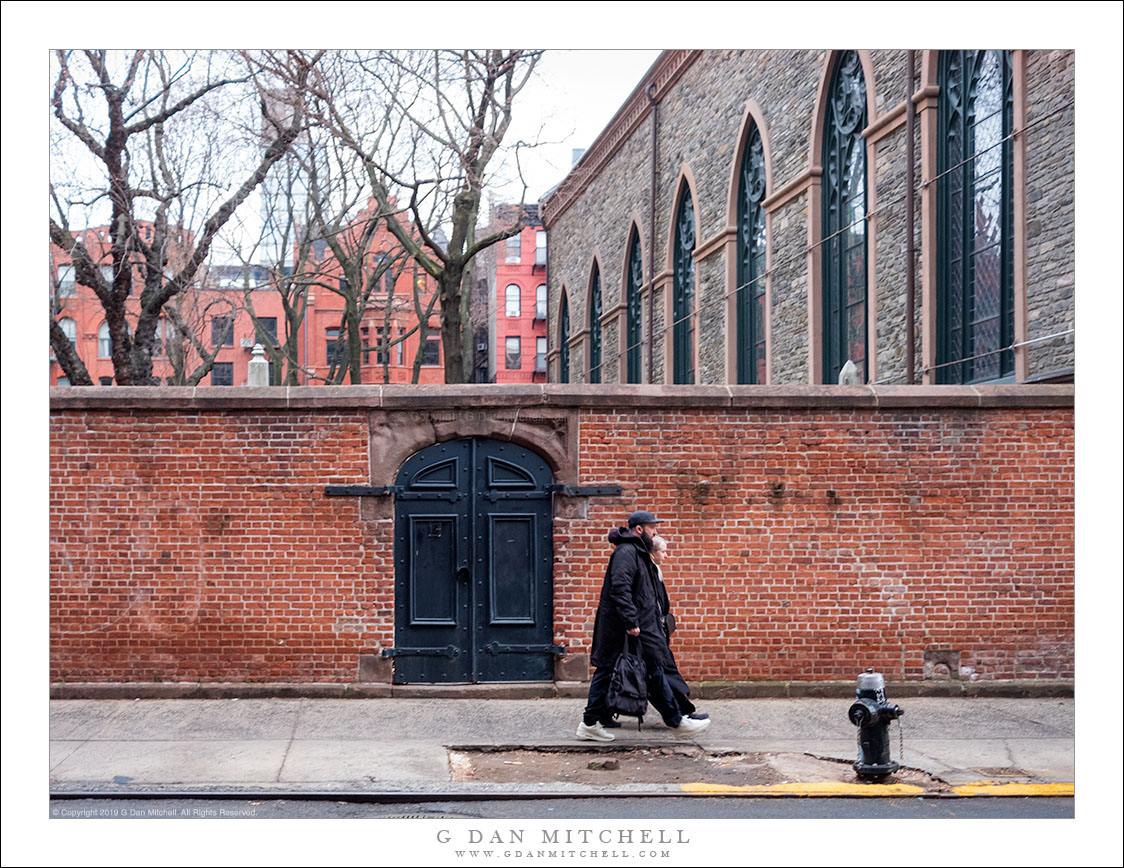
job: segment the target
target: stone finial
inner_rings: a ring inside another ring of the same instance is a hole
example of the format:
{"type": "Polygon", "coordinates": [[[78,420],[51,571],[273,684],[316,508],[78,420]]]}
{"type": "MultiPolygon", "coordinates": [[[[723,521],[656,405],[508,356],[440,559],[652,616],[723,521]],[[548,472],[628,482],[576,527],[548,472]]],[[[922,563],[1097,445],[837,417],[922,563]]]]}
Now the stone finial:
{"type": "Polygon", "coordinates": [[[248,370],[247,385],[252,387],[257,386],[271,386],[269,379],[269,364],[265,357],[264,349],[260,343],[255,343],[252,352],[252,357],[248,364],[248,370]]]}

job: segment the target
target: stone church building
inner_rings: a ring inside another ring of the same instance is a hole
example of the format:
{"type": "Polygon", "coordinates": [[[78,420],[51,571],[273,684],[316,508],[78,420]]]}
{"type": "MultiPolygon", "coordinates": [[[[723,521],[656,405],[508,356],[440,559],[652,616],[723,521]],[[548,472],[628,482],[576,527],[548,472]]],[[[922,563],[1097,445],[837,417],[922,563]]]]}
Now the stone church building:
{"type": "Polygon", "coordinates": [[[1074,359],[1074,54],[1058,50],[955,51],[855,50],[665,51],[565,180],[539,203],[549,234],[549,380],[568,383],[835,384],[848,360],[856,367],[847,382],[901,384],[1073,382],[1074,359]]]}

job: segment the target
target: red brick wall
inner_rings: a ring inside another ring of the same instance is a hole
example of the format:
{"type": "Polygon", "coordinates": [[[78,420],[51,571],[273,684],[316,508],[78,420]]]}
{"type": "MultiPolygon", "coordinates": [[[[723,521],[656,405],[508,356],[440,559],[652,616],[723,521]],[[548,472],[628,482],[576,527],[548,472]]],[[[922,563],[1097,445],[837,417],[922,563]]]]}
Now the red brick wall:
{"type": "MultiPolygon", "coordinates": [[[[926,648],[962,650],[961,664],[984,678],[1073,677],[1073,430],[1069,410],[901,412],[847,411],[727,412],[685,410],[650,414],[587,414],[582,421],[583,475],[590,483],[615,480],[636,493],[635,503],[664,518],[670,554],[664,573],[680,626],[672,645],[685,675],[710,680],[828,680],[852,678],[857,668],[872,666],[893,678],[920,678],[926,648]]],[[[605,557],[604,533],[624,510],[599,503],[590,509],[590,520],[570,529],[571,541],[556,573],[556,586],[576,601],[574,616],[562,616],[568,642],[585,644],[605,557]]]]}
{"type": "Polygon", "coordinates": [[[379,557],[357,515],[356,503],[324,498],[323,485],[365,482],[368,467],[365,417],[358,413],[180,413],[92,411],[51,415],[51,680],[86,681],[344,681],[356,678],[356,655],[368,640],[393,636],[361,636],[356,625],[376,609],[392,609],[394,586],[384,587],[375,577],[392,566],[379,557]]]}
{"type": "MultiPolygon", "coordinates": [[[[610,413],[582,400],[538,400],[570,407],[578,430],[579,478],[567,484],[622,484],[623,497],[589,498],[585,511],[555,508],[555,627],[557,639],[574,653],[586,652],[612,527],[638,506],[663,516],[671,554],[664,570],[680,627],[672,644],[686,677],[698,680],[852,680],[857,669],[873,665],[892,679],[922,679],[926,649],[959,651],[962,678],[1073,678],[1073,415],[1071,386],[1067,402],[994,401],[990,408],[732,406],[696,408],[646,400],[610,413]]],[[[394,479],[371,479],[365,407],[200,409],[195,399],[163,400],[163,410],[129,399],[107,408],[108,398],[60,397],[102,391],[69,389],[51,393],[51,680],[58,681],[174,681],[349,682],[357,679],[358,655],[393,645],[393,521],[361,519],[360,499],[324,497],[326,484],[392,484],[394,479]]],[[[261,395],[263,390],[215,390],[225,396],[261,395]]]]}

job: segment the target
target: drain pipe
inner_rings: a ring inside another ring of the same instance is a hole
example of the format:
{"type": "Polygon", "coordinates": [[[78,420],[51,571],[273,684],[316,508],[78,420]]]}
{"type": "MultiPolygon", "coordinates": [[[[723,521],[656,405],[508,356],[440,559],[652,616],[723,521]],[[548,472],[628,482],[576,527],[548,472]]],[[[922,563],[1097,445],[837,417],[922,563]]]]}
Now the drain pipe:
{"type": "Polygon", "coordinates": [[[914,202],[915,194],[914,160],[915,156],[914,137],[915,107],[913,101],[915,50],[907,50],[908,74],[906,100],[906,142],[907,156],[906,179],[906,208],[905,221],[907,240],[906,297],[907,344],[906,353],[907,383],[915,384],[915,311],[914,306],[915,284],[914,202]]]}
{"type": "Polygon", "coordinates": [[[652,384],[654,380],[654,339],[655,335],[654,318],[655,262],[655,220],[657,175],[658,121],[659,116],[658,109],[659,104],[656,98],[657,87],[654,81],[649,85],[647,92],[651,109],[651,164],[649,222],[649,271],[648,318],[649,337],[648,346],[648,383],[652,384]]]}

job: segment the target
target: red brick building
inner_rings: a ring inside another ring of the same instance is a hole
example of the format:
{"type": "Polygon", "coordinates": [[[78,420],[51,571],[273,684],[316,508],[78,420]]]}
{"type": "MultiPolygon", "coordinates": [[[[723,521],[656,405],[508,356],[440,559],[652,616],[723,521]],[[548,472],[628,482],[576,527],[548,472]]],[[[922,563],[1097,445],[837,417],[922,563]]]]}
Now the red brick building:
{"type": "MultiPolygon", "coordinates": [[[[355,261],[362,259],[361,275],[363,279],[379,268],[385,257],[393,257],[394,263],[378,277],[378,284],[371,292],[360,326],[360,339],[363,347],[370,348],[361,355],[362,383],[410,383],[416,355],[422,352],[418,384],[441,383],[445,381],[440,326],[440,301],[434,301],[428,316],[428,329],[423,347],[418,325],[419,317],[414,301],[414,285],[424,310],[437,291],[436,282],[412,260],[401,256],[400,247],[383,222],[369,239],[362,232],[378,205],[372,200],[337,235],[336,240],[355,261]]],[[[331,357],[337,351],[338,341],[347,339],[344,318],[345,300],[333,287],[347,291],[344,268],[325,241],[313,243],[310,261],[302,264],[312,284],[304,327],[308,334],[301,339],[301,363],[307,370],[301,384],[322,382],[331,369],[331,357]]]]}
{"type": "MultiPolygon", "coordinates": [[[[275,337],[275,346],[285,342],[287,325],[282,301],[274,286],[274,272],[262,265],[217,265],[202,270],[197,287],[173,300],[184,324],[208,350],[218,349],[212,369],[199,385],[246,385],[252,350],[259,337],[254,317],[263,331],[275,337]]],[[[401,259],[382,277],[360,324],[360,339],[371,350],[362,354],[362,383],[377,383],[384,382],[409,383],[421,342],[412,289],[417,281],[423,305],[437,292],[435,282],[410,261],[401,259]],[[385,339],[389,348],[379,351],[379,342],[385,339]],[[387,301],[391,308],[387,332],[387,301]]],[[[324,241],[313,243],[310,260],[301,264],[309,284],[307,309],[296,338],[299,385],[323,384],[332,370],[331,360],[347,330],[342,327],[344,298],[327,287],[340,285],[344,270],[324,241]]],[[[68,254],[51,244],[49,293],[57,302],[57,320],[74,345],[95,385],[115,385],[110,340],[103,307],[92,288],[77,283],[68,254]]],[[[165,385],[184,384],[201,360],[187,336],[177,334],[167,315],[158,326],[152,373],[165,385]]],[[[445,382],[440,334],[440,306],[435,302],[428,318],[429,328],[419,371],[418,383],[445,382]]],[[[112,276],[107,227],[95,227],[75,233],[107,276],[112,276]]],[[[374,267],[377,257],[390,255],[397,243],[382,225],[370,240],[369,267],[374,267]]],[[[356,239],[369,214],[365,209],[339,233],[345,242],[356,239]]],[[[49,359],[49,385],[70,385],[52,350],[49,359]]],[[[125,302],[131,327],[139,316],[139,290],[125,302]]],[[[280,384],[285,373],[271,361],[271,383],[280,384]]],[[[191,250],[192,234],[184,232],[182,249],[191,250]]],[[[178,251],[171,252],[170,268],[177,267],[178,251]]],[[[143,281],[138,269],[133,284],[139,287],[143,281]]],[[[140,223],[141,238],[152,226],[140,223]]]]}
{"type": "MultiPolygon", "coordinates": [[[[547,345],[546,232],[538,215],[537,204],[522,207],[523,230],[492,248],[495,266],[494,284],[489,274],[489,291],[494,293],[491,306],[493,315],[490,319],[490,380],[496,383],[545,382],[547,345]]],[[[499,205],[493,209],[492,227],[510,226],[519,216],[519,205],[499,205]]]]}

